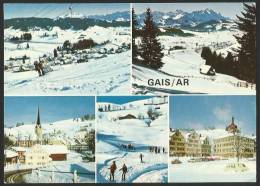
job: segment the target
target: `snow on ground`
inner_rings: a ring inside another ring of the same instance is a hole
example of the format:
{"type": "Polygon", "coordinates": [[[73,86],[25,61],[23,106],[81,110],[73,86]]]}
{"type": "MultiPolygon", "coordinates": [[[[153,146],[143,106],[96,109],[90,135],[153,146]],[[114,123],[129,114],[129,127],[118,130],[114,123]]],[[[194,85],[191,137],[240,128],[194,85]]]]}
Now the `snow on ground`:
{"type": "Polygon", "coordinates": [[[53,162],[53,164],[44,168],[40,168],[40,171],[36,170],[32,170],[34,171],[30,174],[27,174],[24,178],[26,183],[73,183],[73,178],[74,170],[77,170],[77,174],[79,179],[78,182],[81,183],[90,183],[90,182],[94,183],[95,181],[95,162],[82,162],[82,158],[80,154],[79,154],[75,152],[71,151],[69,152],[67,161],[61,161],[53,162]],[[52,178],[53,176],[53,181],[51,180],[52,178]],[[39,177],[38,175],[39,172],[39,177]]]}
{"type": "MultiPolygon", "coordinates": [[[[235,159],[223,160],[218,160],[207,162],[201,162],[191,163],[187,162],[188,158],[179,158],[182,163],[180,164],[169,164],[169,182],[256,182],[256,161],[249,160],[245,159],[241,159],[240,162],[245,164],[249,169],[248,171],[244,172],[225,171],[225,168],[228,163],[233,163],[237,161],[235,159]]],[[[170,159],[171,161],[178,158],[171,157],[170,159]]]]}
{"type": "Polygon", "coordinates": [[[122,172],[118,170],[123,166],[124,162],[128,168],[128,171],[126,175],[126,182],[167,182],[168,158],[167,159],[168,153],[162,154],[162,147],[165,147],[168,152],[168,142],[164,139],[167,134],[168,119],[167,116],[167,104],[161,105],[159,111],[163,114],[160,117],[152,122],[150,127],[145,124],[144,120],[133,119],[115,120],[110,119],[129,114],[135,115],[138,111],[144,115],[149,106],[147,105],[143,105],[144,101],[138,101],[136,102],[132,102],[126,105],[132,105],[131,109],[108,112],[98,112],[97,129],[96,157],[97,161],[97,182],[102,183],[109,182],[109,168],[112,162],[115,161],[118,168],[115,173],[115,182],[121,182],[121,176],[122,172]],[[157,154],[149,152],[149,146],[161,146],[161,153],[157,154]],[[121,145],[132,143],[136,150],[130,150],[122,149],[121,145]],[[145,162],[141,164],[139,156],[141,152],[144,156],[143,161],[145,162]]]}
{"type": "MultiPolygon", "coordinates": [[[[69,143],[73,144],[74,139],[76,134],[81,131],[83,130],[85,132],[95,129],[95,122],[93,121],[83,121],[83,122],[79,120],[78,122],[74,121],[71,119],[67,120],[59,121],[56,122],[50,123],[46,123],[41,124],[42,126],[44,136],[45,135],[50,135],[55,137],[55,139],[59,139],[65,143],[69,143]]],[[[25,139],[29,138],[32,140],[36,140],[35,128],[35,124],[25,124],[20,126],[11,128],[5,128],[4,131],[5,135],[10,136],[12,136],[16,138],[18,135],[21,139],[25,139]]]]}
{"type": "Polygon", "coordinates": [[[17,49],[17,44],[13,43],[7,42],[7,39],[15,36],[19,37],[25,32],[23,31],[11,28],[4,29],[4,40],[5,38],[4,47],[4,53],[5,53],[4,57],[5,63],[11,57],[16,57],[20,56],[21,57],[25,55],[31,57],[31,61],[32,63],[45,53],[49,53],[53,54],[53,50],[64,43],[65,40],[69,40],[72,43],[74,43],[81,39],[93,39],[95,43],[100,44],[109,41],[109,43],[107,44],[120,45],[124,42],[129,43],[131,38],[130,35],[130,29],[126,27],[111,27],[105,28],[98,26],[94,26],[84,30],[72,30],[74,29],[63,30],[58,27],[53,27],[52,30],[39,29],[30,29],[29,31],[32,35],[32,40],[28,42],[30,46],[30,50],[25,48],[27,42],[20,45],[25,47],[21,49],[17,49]],[[44,33],[48,34],[48,37],[43,37],[44,33]],[[57,33],[59,37],[53,37],[57,33]],[[121,33],[126,33],[123,35],[119,34],[121,33]]]}
{"type": "Polygon", "coordinates": [[[50,72],[44,76],[39,77],[37,71],[31,71],[16,73],[4,71],[4,83],[5,95],[79,95],[90,95],[106,93],[107,94],[128,94],[130,87],[130,69],[131,59],[130,52],[124,52],[124,53],[109,55],[108,57],[100,59],[91,59],[88,63],[75,64],[71,64],[60,66],[53,66],[54,71],[50,72]]]}
{"type": "MultiPolygon", "coordinates": [[[[5,95],[81,95],[112,94],[128,94],[131,86],[130,82],[131,62],[131,52],[129,51],[116,54],[110,54],[105,57],[98,59],[91,58],[85,63],[76,64],[76,63],[59,66],[52,66],[53,71],[46,74],[45,76],[39,77],[37,71],[31,71],[15,73],[10,70],[4,72],[4,85],[5,95]]],[[[26,49],[27,43],[22,43],[20,49],[17,49],[17,44],[8,42],[7,39],[16,36],[20,36],[23,32],[19,30],[15,30],[11,28],[5,29],[4,57],[6,66],[9,62],[10,64],[9,58],[21,57],[25,55],[31,59],[25,63],[29,65],[33,65],[34,61],[45,54],[48,56],[53,56],[53,51],[57,46],[61,46],[66,39],[73,43],[81,39],[86,39],[91,38],[97,44],[106,43],[101,47],[108,49],[116,49],[124,43],[130,43],[130,29],[125,27],[113,27],[105,28],[97,26],[88,28],[87,30],[62,30],[55,26],[50,32],[42,29],[36,30],[29,30],[32,35],[32,40],[29,42],[30,48],[26,49]],[[48,33],[49,37],[42,37],[44,33],[48,33]],[[51,35],[58,33],[58,37],[54,37],[51,35]]]]}
{"type": "Polygon", "coordinates": [[[170,93],[197,93],[220,94],[247,94],[251,95],[256,93],[255,85],[250,85],[247,87],[237,87],[238,82],[244,83],[246,82],[228,75],[218,73],[214,76],[211,76],[200,74],[200,70],[201,65],[205,64],[205,60],[200,57],[202,47],[208,46],[225,56],[228,51],[232,52],[231,48],[237,48],[238,44],[233,36],[235,34],[240,34],[235,30],[230,31],[219,31],[206,33],[204,32],[198,32],[184,31],[196,35],[191,37],[169,36],[160,36],[159,38],[161,43],[164,48],[164,56],[162,60],[164,66],[158,71],[134,65],[133,72],[133,80],[132,84],[139,85],[132,91],[136,94],[142,89],[141,85],[149,91],[145,94],[170,93]],[[162,85],[148,85],[148,80],[151,79],[155,80],[156,79],[168,79],[172,82],[177,82],[178,79],[189,79],[189,84],[188,86],[172,84],[170,86],[162,85]],[[168,49],[175,46],[181,46],[185,48],[180,50],[173,50],[168,53],[168,49]]]}

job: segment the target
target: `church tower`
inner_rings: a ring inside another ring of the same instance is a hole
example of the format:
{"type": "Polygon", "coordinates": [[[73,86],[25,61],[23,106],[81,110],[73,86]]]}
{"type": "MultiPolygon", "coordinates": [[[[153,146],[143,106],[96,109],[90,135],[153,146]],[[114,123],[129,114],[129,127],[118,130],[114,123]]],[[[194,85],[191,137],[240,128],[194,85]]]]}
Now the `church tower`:
{"type": "Polygon", "coordinates": [[[40,143],[41,145],[42,139],[42,129],[40,121],[40,114],[39,107],[38,107],[37,122],[36,120],[35,132],[37,139],[37,143],[40,143]]]}

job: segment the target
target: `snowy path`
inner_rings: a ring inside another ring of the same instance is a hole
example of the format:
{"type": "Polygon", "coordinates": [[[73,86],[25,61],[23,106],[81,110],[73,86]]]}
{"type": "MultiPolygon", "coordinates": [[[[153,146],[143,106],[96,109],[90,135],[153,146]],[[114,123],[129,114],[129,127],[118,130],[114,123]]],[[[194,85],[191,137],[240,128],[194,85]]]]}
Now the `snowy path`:
{"type": "Polygon", "coordinates": [[[105,58],[90,61],[86,63],[76,64],[72,64],[61,66],[54,66],[54,71],[47,74],[45,76],[39,77],[36,71],[31,71],[18,73],[6,72],[4,74],[5,78],[4,85],[6,95],[39,95],[84,95],[88,94],[90,95],[106,93],[107,94],[115,94],[119,92],[122,94],[128,94],[130,87],[130,62],[131,64],[130,51],[118,54],[110,55],[105,58]]]}
{"type": "Polygon", "coordinates": [[[122,167],[124,163],[128,166],[128,171],[126,175],[126,182],[138,182],[152,173],[153,174],[157,175],[157,183],[159,179],[165,182],[165,178],[162,177],[162,174],[165,174],[165,170],[168,170],[168,166],[167,163],[161,163],[164,158],[164,154],[156,154],[158,155],[152,154],[147,152],[138,151],[136,152],[127,152],[122,155],[105,160],[103,164],[99,164],[97,165],[99,172],[98,170],[97,176],[98,182],[107,183],[105,182],[110,182],[109,179],[109,168],[113,161],[115,161],[117,165],[117,169],[115,173],[115,182],[121,182],[121,176],[122,172],[118,170],[122,167]],[[143,152],[142,153],[144,156],[144,163],[140,163],[139,154],[139,153],[143,152]]]}

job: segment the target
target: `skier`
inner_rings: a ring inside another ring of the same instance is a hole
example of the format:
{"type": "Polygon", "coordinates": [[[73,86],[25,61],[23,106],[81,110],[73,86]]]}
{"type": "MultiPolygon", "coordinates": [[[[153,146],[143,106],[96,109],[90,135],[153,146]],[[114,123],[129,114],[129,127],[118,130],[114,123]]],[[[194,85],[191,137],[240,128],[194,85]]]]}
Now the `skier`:
{"type": "Polygon", "coordinates": [[[141,153],[139,157],[140,157],[141,163],[143,163],[143,159],[144,155],[141,153]]]}
{"type": "Polygon", "coordinates": [[[114,175],[115,171],[117,168],[115,161],[113,161],[113,162],[109,169],[110,169],[110,182],[112,178],[112,181],[114,181],[114,175]]]}
{"type": "Polygon", "coordinates": [[[43,62],[41,60],[39,63],[39,67],[41,71],[41,74],[44,75],[45,75],[45,73],[43,67],[43,62]]]}
{"type": "Polygon", "coordinates": [[[165,152],[165,148],[163,146],[163,150],[162,148],[163,151],[163,155],[165,152]]]}
{"type": "Polygon", "coordinates": [[[157,149],[158,154],[160,154],[160,147],[158,147],[158,151],[157,149]]]}
{"type": "Polygon", "coordinates": [[[127,167],[124,163],[123,166],[119,171],[122,170],[122,181],[123,181],[127,180],[125,178],[125,176],[127,172],[127,167]]]}
{"type": "Polygon", "coordinates": [[[37,61],[34,62],[35,69],[38,73],[40,77],[42,75],[41,72],[40,67],[39,69],[39,65],[37,61]]]}
{"type": "Polygon", "coordinates": [[[155,152],[157,155],[157,147],[155,145],[155,152]]]}

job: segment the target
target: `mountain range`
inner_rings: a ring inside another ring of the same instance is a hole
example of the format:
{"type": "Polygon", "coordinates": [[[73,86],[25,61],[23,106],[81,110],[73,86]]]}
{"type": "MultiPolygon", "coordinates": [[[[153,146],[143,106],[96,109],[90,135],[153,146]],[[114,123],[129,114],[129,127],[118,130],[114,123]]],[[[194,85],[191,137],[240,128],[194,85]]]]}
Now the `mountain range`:
{"type": "MultiPolygon", "coordinates": [[[[47,18],[40,18],[36,17],[26,18],[16,18],[8,19],[4,20],[4,28],[14,27],[12,28],[17,29],[27,30],[34,27],[47,28],[57,26],[63,29],[67,29],[71,28],[76,29],[85,29],[91,26],[95,25],[107,27],[112,26],[130,26],[130,11],[123,11],[121,12],[116,12],[108,14],[100,15],[87,15],[89,16],[74,13],[73,15],[68,14],[54,18],[55,19],[47,18]]],[[[152,11],[153,20],[158,26],[165,27],[176,27],[194,30],[206,31],[210,29],[225,29],[230,28],[230,23],[234,23],[232,19],[224,16],[211,9],[198,10],[190,12],[186,12],[182,10],[178,9],[171,12],[152,11]],[[218,27],[221,23],[221,28],[218,27]]],[[[146,13],[137,14],[137,20],[140,27],[143,26],[146,13]]]]}

